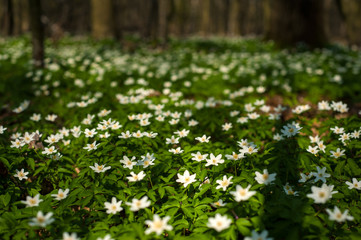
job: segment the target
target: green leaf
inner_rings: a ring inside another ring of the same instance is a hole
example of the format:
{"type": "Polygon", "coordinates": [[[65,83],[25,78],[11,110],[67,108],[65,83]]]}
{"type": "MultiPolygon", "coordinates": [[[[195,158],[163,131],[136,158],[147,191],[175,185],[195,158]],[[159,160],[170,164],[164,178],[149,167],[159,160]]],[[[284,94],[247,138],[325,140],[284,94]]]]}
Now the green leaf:
{"type": "Polygon", "coordinates": [[[28,158],[26,161],[31,169],[34,170],[35,168],[35,162],[33,158],[28,158]]]}
{"type": "Polygon", "coordinates": [[[10,166],[9,162],[6,158],[2,157],[0,157],[1,162],[8,168],[10,168],[10,166]]]}
{"type": "Polygon", "coordinates": [[[182,208],[183,213],[187,216],[187,217],[192,218],[194,217],[193,212],[194,214],[194,209],[189,207],[184,207],[186,208],[182,208]]]}
{"type": "Polygon", "coordinates": [[[197,193],[196,193],[194,197],[195,199],[200,197],[212,187],[212,185],[210,184],[203,184],[200,191],[197,193]]]}
{"type": "Polygon", "coordinates": [[[353,176],[358,175],[360,175],[361,174],[361,170],[359,166],[356,164],[354,160],[349,158],[348,160],[347,158],[347,166],[348,166],[350,170],[353,175],[353,176]]]}
{"type": "Polygon", "coordinates": [[[9,192],[5,193],[7,194],[0,196],[2,197],[2,201],[5,207],[8,206],[9,202],[10,204],[11,196],[9,192]]]}
{"type": "Polygon", "coordinates": [[[344,168],[344,167],[346,163],[346,161],[344,160],[340,160],[336,166],[335,170],[334,171],[334,172],[337,176],[342,175],[344,168]]]}
{"type": "Polygon", "coordinates": [[[165,189],[163,187],[159,187],[158,190],[158,192],[160,196],[160,198],[163,198],[165,194],[165,189]]]}

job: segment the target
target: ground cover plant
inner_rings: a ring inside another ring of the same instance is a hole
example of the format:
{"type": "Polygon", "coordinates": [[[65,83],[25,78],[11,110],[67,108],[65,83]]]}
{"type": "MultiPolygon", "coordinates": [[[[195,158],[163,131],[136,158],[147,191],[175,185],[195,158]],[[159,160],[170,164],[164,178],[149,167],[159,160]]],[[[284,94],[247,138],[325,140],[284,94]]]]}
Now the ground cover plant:
{"type": "Polygon", "coordinates": [[[336,45],[325,49],[309,51],[303,46],[289,50],[277,50],[272,43],[263,43],[255,39],[212,40],[190,39],[186,41],[172,41],[167,48],[159,49],[131,40],[137,47],[130,51],[113,42],[92,43],[84,40],[66,39],[54,46],[48,42],[45,70],[33,69],[30,60],[29,40],[25,39],[8,39],[0,42],[1,103],[0,128],[0,239],[272,239],[361,239],[360,223],[361,157],[360,85],[361,52],[336,45]]]}

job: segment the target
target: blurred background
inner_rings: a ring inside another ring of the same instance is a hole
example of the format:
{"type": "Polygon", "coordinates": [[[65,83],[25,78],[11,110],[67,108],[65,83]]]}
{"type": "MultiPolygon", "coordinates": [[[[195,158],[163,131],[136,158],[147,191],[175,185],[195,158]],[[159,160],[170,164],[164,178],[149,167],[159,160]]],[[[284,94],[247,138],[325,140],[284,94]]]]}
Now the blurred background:
{"type": "Polygon", "coordinates": [[[97,39],[112,38],[119,39],[132,35],[147,39],[157,39],[165,42],[170,37],[207,36],[257,36],[273,40],[281,45],[289,45],[299,41],[315,46],[319,46],[334,42],[350,45],[361,45],[361,0],[355,0],[54,0],[48,1],[42,0],[0,0],[0,36],[15,36],[27,33],[32,29],[36,31],[36,24],[31,27],[32,17],[34,23],[38,17],[44,29],[44,35],[54,41],[58,40],[67,35],[76,36],[92,36],[97,39]]]}

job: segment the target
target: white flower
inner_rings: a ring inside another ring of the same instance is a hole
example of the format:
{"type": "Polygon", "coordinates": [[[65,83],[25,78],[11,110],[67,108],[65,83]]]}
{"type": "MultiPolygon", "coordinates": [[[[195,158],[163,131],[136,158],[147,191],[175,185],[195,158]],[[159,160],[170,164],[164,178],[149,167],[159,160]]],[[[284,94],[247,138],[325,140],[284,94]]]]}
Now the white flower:
{"type": "Polygon", "coordinates": [[[20,179],[18,180],[28,179],[27,175],[28,175],[29,172],[24,172],[24,169],[21,169],[21,171],[17,170],[16,171],[16,175],[15,173],[14,177],[18,177],[20,179]]]}
{"type": "Polygon", "coordinates": [[[361,190],[361,181],[359,181],[355,178],[353,178],[352,181],[353,181],[352,183],[347,181],[346,182],[347,185],[349,186],[348,189],[352,189],[354,188],[358,190],[361,190]]]}
{"type": "Polygon", "coordinates": [[[147,175],[143,172],[145,171],[143,171],[139,172],[138,174],[136,174],[133,172],[129,173],[132,175],[128,177],[126,178],[130,181],[128,182],[133,182],[140,181],[147,175]]]}
{"type": "Polygon", "coordinates": [[[356,139],[360,138],[361,132],[361,130],[356,131],[358,130],[355,130],[355,131],[351,133],[351,137],[356,139]]]}
{"type": "Polygon", "coordinates": [[[311,145],[307,147],[309,148],[306,150],[312,154],[316,155],[317,154],[319,150],[318,151],[318,146],[312,147],[311,145]]]}
{"type": "Polygon", "coordinates": [[[223,216],[218,213],[217,213],[214,218],[210,217],[208,220],[207,227],[215,229],[218,232],[220,232],[230,227],[232,220],[227,217],[228,216],[223,216]]]}
{"type": "Polygon", "coordinates": [[[102,138],[109,138],[110,136],[111,135],[107,132],[106,132],[102,134],[99,134],[99,137],[102,138]]]}
{"type": "Polygon", "coordinates": [[[9,147],[14,148],[19,148],[24,146],[25,144],[25,142],[19,139],[15,139],[15,141],[11,141],[11,146],[9,147]]]}
{"type": "Polygon", "coordinates": [[[300,173],[301,179],[300,178],[299,182],[303,182],[303,183],[309,180],[313,175],[312,174],[308,174],[300,173]]]}
{"type": "Polygon", "coordinates": [[[344,213],[341,212],[337,206],[335,206],[333,211],[329,209],[326,209],[326,211],[329,215],[329,219],[335,221],[339,222],[343,222],[347,220],[349,221],[353,221],[355,219],[352,216],[348,215],[348,210],[345,210],[344,213]]]}
{"type": "Polygon", "coordinates": [[[174,154],[179,154],[184,152],[184,150],[183,150],[179,147],[175,149],[169,149],[168,151],[174,154]]]}
{"type": "Polygon", "coordinates": [[[166,138],[166,144],[178,144],[179,143],[179,139],[181,138],[176,138],[175,136],[171,136],[171,138],[166,138]]]}
{"type": "Polygon", "coordinates": [[[116,130],[122,127],[122,125],[120,125],[120,123],[116,121],[114,121],[110,126],[112,130],[116,130]]]}
{"type": "Polygon", "coordinates": [[[309,136],[311,143],[318,143],[320,140],[319,136],[317,134],[315,137],[311,136],[309,136]]]}
{"type": "Polygon", "coordinates": [[[209,135],[208,137],[205,135],[201,136],[203,137],[197,137],[194,139],[202,143],[204,143],[202,142],[208,143],[211,137],[209,135]]]}
{"type": "Polygon", "coordinates": [[[227,131],[233,127],[232,124],[233,123],[226,123],[222,125],[222,129],[223,131],[227,131]]]}
{"type": "Polygon", "coordinates": [[[40,199],[40,194],[38,194],[34,197],[27,196],[26,199],[26,201],[21,201],[22,203],[28,205],[25,207],[30,207],[39,206],[39,203],[43,201],[44,200],[40,199]]]}
{"type": "Polygon", "coordinates": [[[50,196],[55,197],[56,200],[61,200],[66,198],[69,192],[69,189],[65,189],[64,191],[61,189],[59,189],[57,194],[53,194],[50,196]]]}
{"type": "Polygon", "coordinates": [[[81,239],[77,237],[77,233],[72,233],[70,234],[66,232],[63,233],[63,239],[61,240],[79,240],[81,239]]]}
{"type": "Polygon", "coordinates": [[[108,234],[102,238],[100,237],[99,237],[95,240],[114,240],[112,239],[110,234],[108,234]]]}
{"type": "Polygon", "coordinates": [[[165,216],[162,220],[157,214],[154,214],[153,219],[153,221],[149,220],[146,220],[145,223],[146,224],[150,227],[149,228],[145,230],[145,234],[149,234],[153,232],[154,232],[158,235],[163,234],[161,233],[165,230],[170,231],[174,228],[172,226],[167,224],[170,219],[170,217],[169,216],[165,216]]]}
{"type": "Polygon", "coordinates": [[[143,137],[143,133],[142,132],[141,133],[139,129],[137,132],[132,133],[132,136],[136,138],[140,138],[143,137]]]}
{"type": "Polygon", "coordinates": [[[143,132],[143,136],[145,136],[149,138],[155,138],[158,134],[159,133],[149,132],[143,132]]]}
{"type": "Polygon", "coordinates": [[[350,133],[345,133],[341,134],[338,140],[342,141],[344,143],[349,140],[350,140],[350,133]]]}
{"type": "Polygon", "coordinates": [[[84,131],[85,137],[90,138],[88,137],[92,137],[97,134],[96,129],[90,129],[92,130],[86,129],[84,131]]]}
{"type": "Polygon", "coordinates": [[[249,191],[249,190],[251,187],[251,185],[249,185],[245,188],[243,188],[239,185],[236,186],[236,191],[231,191],[230,194],[231,194],[235,197],[235,201],[239,202],[241,201],[245,201],[252,197],[252,196],[256,194],[256,191],[249,191]]]}
{"type": "Polygon", "coordinates": [[[331,108],[328,102],[326,101],[320,101],[322,102],[318,102],[318,110],[331,110],[331,108]]]}
{"type": "Polygon", "coordinates": [[[180,138],[186,137],[189,133],[191,131],[184,129],[183,130],[174,132],[174,134],[175,134],[179,135],[180,138]]]}
{"type": "Polygon", "coordinates": [[[253,229],[251,237],[245,237],[244,240],[273,240],[273,238],[269,238],[268,236],[268,232],[267,230],[263,230],[261,233],[258,233],[254,230],[253,229]]]}
{"type": "Polygon", "coordinates": [[[55,146],[51,146],[50,148],[45,147],[44,150],[43,152],[42,150],[42,154],[45,154],[50,155],[56,153],[57,151],[55,148],[55,146]]]}
{"type": "Polygon", "coordinates": [[[332,198],[332,194],[337,193],[337,191],[332,191],[334,186],[332,185],[329,186],[325,184],[323,184],[321,188],[314,186],[311,187],[312,192],[311,194],[307,194],[307,197],[314,199],[314,202],[317,203],[326,203],[326,201],[332,198]]]}
{"type": "Polygon", "coordinates": [[[133,169],[133,166],[137,165],[136,164],[136,162],[132,161],[136,159],[137,158],[133,156],[131,160],[128,157],[124,155],[123,158],[123,160],[120,160],[120,163],[123,163],[123,167],[126,168],[133,169]]]}
{"type": "Polygon", "coordinates": [[[254,111],[255,110],[255,106],[254,108],[251,103],[247,103],[249,104],[245,104],[244,108],[245,106],[245,111],[250,112],[254,111]]]}
{"type": "Polygon", "coordinates": [[[222,199],[219,199],[219,200],[213,203],[211,203],[212,206],[216,208],[225,206],[226,205],[225,201],[224,203],[222,199]]]}
{"type": "Polygon", "coordinates": [[[336,126],[334,128],[330,128],[331,131],[332,129],[333,133],[337,134],[341,134],[344,133],[344,128],[340,128],[336,126]]]}
{"type": "Polygon", "coordinates": [[[330,177],[331,175],[327,173],[326,172],[326,167],[324,167],[321,169],[318,165],[317,167],[317,172],[311,172],[311,173],[315,178],[314,182],[315,181],[316,182],[320,180],[325,183],[326,182],[326,178],[330,177]]]}
{"type": "Polygon", "coordinates": [[[129,131],[125,131],[127,132],[122,132],[120,137],[119,135],[118,138],[126,139],[131,137],[131,135],[129,131]]]}
{"type": "Polygon", "coordinates": [[[345,150],[340,150],[340,148],[336,148],[338,149],[335,151],[330,151],[331,155],[331,157],[338,158],[345,155],[345,153],[344,155],[345,150]]]}
{"type": "Polygon", "coordinates": [[[289,138],[290,137],[297,135],[302,128],[297,126],[294,124],[287,124],[285,127],[284,125],[282,130],[281,128],[281,132],[284,136],[289,138]]]}
{"type": "Polygon", "coordinates": [[[112,168],[110,167],[112,166],[105,167],[105,163],[104,165],[98,165],[98,163],[95,163],[94,166],[88,166],[97,173],[105,172],[106,171],[112,168]]]}
{"type": "Polygon", "coordinates": [[[238,154],[234,152],[233,151],[232,155],[225,155],[225,157],[229,160],[238,160],[244,158],[245,158],[244,153],[240,153],[238,154]]]}
{"type": "Polygon", "coordinates": [[[202,155],[199,151],[195,154],[196,153],[191,153],[191,156],[193,156],[192,160],[194,160],[199,162],[206,159],[208,155],[209,154],[206,154],[202,155]]]}
{"type": "Polygon", "coordinates": [[[248,118],[246,117],[240,117],[237,119],[237,123],[239,123],[243,124],[247,122],[248,122],[248,118]]]}
{"type": "Polygon", "coordinates": [[[105,202],[104,204],[106,209],[107,209],[106,213],[109,214],[116,214],[116,213],[121,211],[124,209],[120,206],[122,202],[123,201],[119,201],[119,203],[115,197],[112,197],[112,201],[110,202],[105,202]]]}
{"type": "Polygon", "coordinates": [[[179,122],[179,119],[172,119],[168,122],[170,123],[168,124],[175,125],[179,122]]]}
{"type": "Polygon", "coordinates": [[[286,184],[283,188],[286,194],[288,195],[292,195],[297,196],[298,194],[298,192],[293,190],[291,186],[290,187],[289,183],[286,183],[286,184]]]}
{"type": "Polygon", "coordinates": [[[50,114],[46,116],[45,119],[45,120],[49,121],[54,122],[55,120],[58,116],[54,114],[50,114]]]}
{"type": "Polygon", "coordinates": [[[216,188],[217,189],[218,189],[222,188],[224,192],[225,190],[226,192],[227,187],[234,182],[231,182],[231,179],[234,177],[232,176],[228,178],[226,177],[228,176],[224,175],[222,180],[217,180],[216,183],[219,184],[216,188]]]}
{"type": "Polygon", "coordinates": [[[255,146],[252,142],[252,144],[247,145],[249,146],[244,146],[243,148],[239,150],[241,154],[250,154],[258,152],[258,149],[256,148],[256,144],[255,146]]]}
{"type": "Polygon", "coordinates": [[[186,170],[183,175],[179,174],[179,173],[177,174],[178,178],[176,181],[177,182],[178,182],[182,183],[185,188],[190,184],[196,181],[195,179],[196,175],[197,174],[190,175],[189,171],[187,170],[186,170]]]}
{"type": "Polygon", "coordinates": [[[259,171],[255,172],[256,176],[255,179],[259,184],[263,184],[267,185],[273,182],[274,181],[277,174],[275,173],[269,174],[267,169],[264,169],[262,175],[259,171]]]}
{"type": "Polygon", "coordinates": [[[198,125],[199,123],[199,122],[193,119],[192,119],[188,121],[188,126],[192,127],[198,125]]]}
{"type": "Polygon", "coordinates": [[[53,214],[54,213],[50,212],[48,213],[44,216],[42,211],[38,211],[37,215],[34,219],[33,217],[29,223],[30,226],[36,226],[45,227],[53,222],[54,220],[55,219],[51,218],[53,214]]]}
{"type": "Polygon", "coordinates": [[[224,163],[224,160],[222,158],[222,154],[217,155],[217,157],[214,156],[212,152],[210,155],[210,159],[206,159],[207,163],[205,166],[208,166],[213,165],[218,166],[218,164],[220,164],[224,163]]]}
{"type": "Polygon", "coordinates": [[[23,143],[24,141],[27,145],[28,144],[32,141],[34,140],[35,133],[31,133],[31,134],[27,132],[26,131],[23,137],[22,136],[23,143]]]}
{"type": "Polygon", "coordinates": [[[131,206],[130,209],[132,211],[140,211],[138,210],[146,208],[150,206],[151,202],[149,201],[147,196],[145,196],[139,200],[134,198],[131,203],[129,202],[128,202],[125,204],[131,206]]]}
{"type": "Polygon", "coordinates": [[[111,113],[111,110],[108,110],[104,109],[102,110],[98,113],[99,118],[100,117],[102,117],[106,116],[111,113]]]}
{"type": "Polygon", "coordinates": [[[247,115],[249,119],[254,119],[252,120],[259,118],[260,115],[258,113],[254,112],[252,113],[248,113],[247,115]]]}
{"type": "Polygon", "coordinates": [[[94,142],[90,144],[86,144],[88,145],[82,149],[84,149],[89,151],[94,150],[96,150],[98,146],[100,143],[98,144],[97,145],[95,140],[94,142]]]}
{"type": "Polygon", "coordinates": [[[140,165],[144,167],[142,168],[146,168],[152,165],[154,165],[154,161],[155,159],[154,154],[149,154],[148,152],[145,156],[141,156],[142,159],[138,161],[137,165],[140,165]]]}
{"type": "Polygon", "coordinates": [[[37,122],[41,120],[41,114],[38,114],[34,113],[30,118],[30,120],[37,122]]]}
{"type": "Polygon", "coordinates": [[[323,142],[324,141],[318,141],[317,143],[318,147],[321,151],[325,152],[326,147],[323,142]]]}
{"type": "Polygon", "coordinates": [[[147,118],[139,120],[140,127],[141,126],[146,126],[150,125],[149,119],[147,118]]]}

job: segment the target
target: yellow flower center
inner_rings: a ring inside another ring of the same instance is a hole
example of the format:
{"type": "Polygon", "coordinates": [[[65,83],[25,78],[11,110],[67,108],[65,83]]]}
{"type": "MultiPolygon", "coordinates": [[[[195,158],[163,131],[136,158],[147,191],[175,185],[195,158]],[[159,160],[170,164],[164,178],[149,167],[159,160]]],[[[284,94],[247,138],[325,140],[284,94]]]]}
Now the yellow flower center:
{"type": "Polygon", "coordinates": [[[38,222],[41,223],[45,222],[45,218],[40,216],[38,216],[37,219],[38,222]]]}
{"type": "Polygon", "coordinates": [[[154,222],[154,228],[159,229],[161,229],[163,226],[163,222],[161,221],[158,221],[154,222]]]}
{"type": "Polygon", "coordinates": [[[242,196],[246,196],[246,192],[243,188],[242,190],[239,190],[239,194],[242,196]]]}

